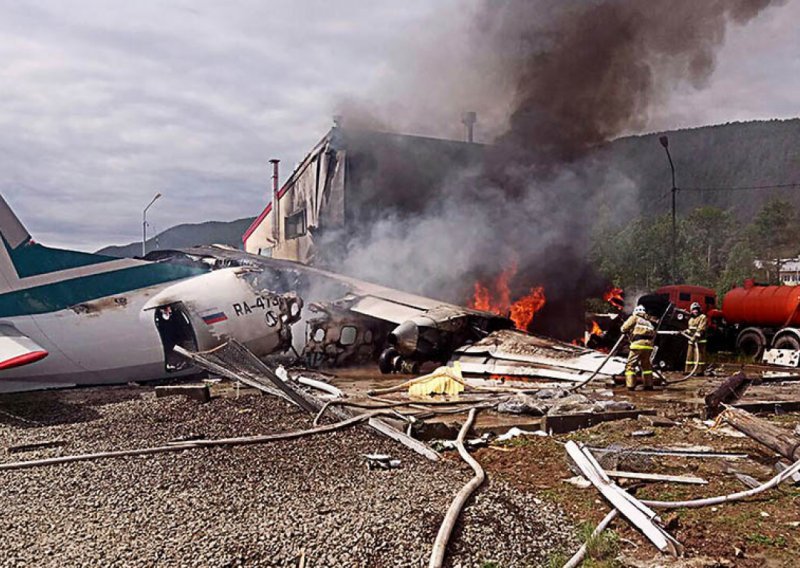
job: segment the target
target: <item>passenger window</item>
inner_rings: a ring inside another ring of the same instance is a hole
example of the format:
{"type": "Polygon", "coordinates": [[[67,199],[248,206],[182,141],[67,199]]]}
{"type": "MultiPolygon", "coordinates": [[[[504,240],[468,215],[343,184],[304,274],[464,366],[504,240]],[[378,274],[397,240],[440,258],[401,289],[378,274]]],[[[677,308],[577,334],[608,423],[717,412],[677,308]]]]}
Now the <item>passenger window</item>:
{"type": "Polygon", "coordinates": [[[681,292],[679,295],[679,300],[682,301],[689,301],[691,300],[691,296],[690,294],[685,292],[681,292]]]}
{"type": "Polygon", "coordinates": [[[706,296],[705,298],[707,307],[708,306],[715,306],[715,297],[711,296],[706,296]]]}
{"type": "Polygon", "coordinates": [[[340,345],[347,346],[355,344],[357,336],[357,329],[352,326],[347,326],[342,328],[341,332],[340,341],[340,345]]]}

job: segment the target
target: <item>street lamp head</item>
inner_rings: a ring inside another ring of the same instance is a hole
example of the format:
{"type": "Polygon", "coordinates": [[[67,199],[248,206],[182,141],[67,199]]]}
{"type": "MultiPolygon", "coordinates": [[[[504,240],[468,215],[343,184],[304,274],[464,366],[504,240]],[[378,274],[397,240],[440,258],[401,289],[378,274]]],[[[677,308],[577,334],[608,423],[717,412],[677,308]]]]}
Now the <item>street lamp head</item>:
{"type": "Polygon", "coordinates": [[[659,138],[660,145],[661,144],[665,149],[668,148],[669,143],[668,138],[666,135],[664,135],[659,138]]]}
{"type": "Polygon", "coordinates": [[[162,195],[160,192],[155,195],[154,200],[158,199],[158,198],[162,197],[162,195]]]}

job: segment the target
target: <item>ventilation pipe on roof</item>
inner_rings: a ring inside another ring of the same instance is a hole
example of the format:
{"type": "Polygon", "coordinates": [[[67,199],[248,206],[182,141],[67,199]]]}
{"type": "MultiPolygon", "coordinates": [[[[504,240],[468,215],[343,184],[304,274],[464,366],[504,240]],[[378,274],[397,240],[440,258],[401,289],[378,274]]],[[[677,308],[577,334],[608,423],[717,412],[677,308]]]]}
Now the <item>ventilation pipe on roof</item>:
{"type": "Polygon", "coordinates": [[[280,219],[279,188],[279,159],[271,159],[270,162],[273,166],[272,185],[272,234],[273,240],[277,243],[280,239],[280,219]]]}
{"type": "Polygon", "coordinates": [[[471,111],[463,113],[462,118],[462,122],[466,128],[466,141],[470,143],[474,142],[474,126],[477,120],[477,115],[475,111],[471,111]]]}

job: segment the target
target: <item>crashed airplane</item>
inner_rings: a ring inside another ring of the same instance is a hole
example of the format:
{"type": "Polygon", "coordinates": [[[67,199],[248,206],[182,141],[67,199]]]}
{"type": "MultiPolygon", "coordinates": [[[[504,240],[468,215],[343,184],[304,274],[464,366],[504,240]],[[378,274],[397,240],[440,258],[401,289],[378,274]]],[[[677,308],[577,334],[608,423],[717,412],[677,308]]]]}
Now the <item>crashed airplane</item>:
{"type": "MultiPolygon", "coordinates": [[[[0,255],[0,391],[14,391],[82,384],[98,384],[153,380],[197,372],[174,348],[197,352],[212,350],[233,338],[259,357],[290,352],[293,348],[292,326],[305,320],[301,362],[308,367],[338,366],[377,360],[382,372],[418,372],[425,364],[461,361],[466,374],[496,378],[500,375],[578,381],[601,364],[604,354],[513,330],[512,320],[492,313],[465,308],[374,284],[294,262],[267,258],[220,246],[155,251],[141,259],[123,259],[46,247],[35,242],[7,204],[0,196],[0,229],[4,242],[0,255]]],[[[621,361],[615,359],[603,367],[602,375],[619,375],[622,371],[621,361]]]]}

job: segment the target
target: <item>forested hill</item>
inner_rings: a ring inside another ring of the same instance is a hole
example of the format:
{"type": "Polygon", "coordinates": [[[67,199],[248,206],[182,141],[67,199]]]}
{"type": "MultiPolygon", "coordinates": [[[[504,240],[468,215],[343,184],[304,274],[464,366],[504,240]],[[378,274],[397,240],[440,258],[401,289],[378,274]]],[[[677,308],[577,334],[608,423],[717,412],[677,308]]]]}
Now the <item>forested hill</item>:
{"type": "MultiPolygon", "coordinates": [[[[739,220],[749,219],[772,197],[786,199],[800,209],[800,187],[780,189],[732,190],[726,188],[800,183],[800,119],[732,123],[667,132],[670,151],[675,164],[677,188],[687,188],[678,194],[678,213],[688,213],[702,204],[732,210],[739,220]],[[723,188],[699,191],[691,188],[723,188]]],[[[671,186],[669,166],[664,150],[658,139],[663,133],[622,138],[610,143],[600,154],[603,162],[612,164],[632,180],[637,188],[640,211],[645,214],[660,214],[669,210],[671,200],[665,197],[671,186]]]]}
{"type": "MultiPolygon", "coordinates": [[[[242,248],[241,236],[252,223],[253,218],[244,218],[228,222],[211,221],[198,224],[181,224],[166,230],[147,241],[147,250],[179,248],[209,244],[222,244],[242,248]]],[[[106,247],[96,252],[103,254],[119,257],[131,257],[141,255],[141,242],[126,245],[106,247]]]]}

